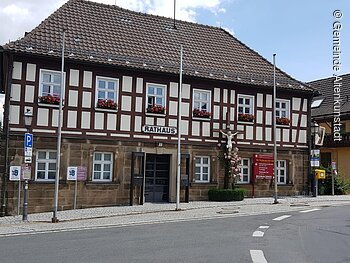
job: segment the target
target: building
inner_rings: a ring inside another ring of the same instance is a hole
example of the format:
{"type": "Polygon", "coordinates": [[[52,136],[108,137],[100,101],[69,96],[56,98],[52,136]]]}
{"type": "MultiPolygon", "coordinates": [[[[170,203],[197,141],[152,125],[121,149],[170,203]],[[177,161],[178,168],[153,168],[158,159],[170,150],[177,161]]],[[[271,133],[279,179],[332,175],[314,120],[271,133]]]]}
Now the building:
{"type": "MultiPolygon", "coordinates": [[[[33,112],[33,121],[30,130],[34,135],[34,142],[31,180],[29,184],[29,212],[50,211],[53,206],[58,120],[58,98],[61,89],[60,80],[62,33],[66,30],[65,47],[65,87],[62,135],[62,152],[59,197],[59,209],[72,209],[74,194],[74,182],[66,181],[67,167],[78,167],[79,178],[77,197],[77,207],[86,207],[125,204],[142,202],[138,185],[142,184],[142,160],[145,161],[145,202],[174,202],[176,197],[177,129],[177,113],[180,59],[180,44],[184,51],[181,122],[180,126],[183,160],[181,173],[189,175],[188,200],[206,200],[208,188],[222,187],[224,183],[224,168],[218,157],[223,153],[219,145],[226,142],[219,130],[239,131],[236,141],[243,159],[239,184],[248,190],[248,196],[252,195],[254,181],[254,196],[273,196],[272,179],[253,180],[253,155],[259,153],[271,153],[273,148],[272,113],[273,65],[221,28],[174,20],[167,18],[134,12],[117,7],[80,0],[70,0],[20,40],[4,45],[1,51],[1,58],[4,69],[1,88],[6,95],[5,115],[10,117],[5,125],[9,136],[8,165],[20,165],[24,162],[23,135],[26,130],[23,120],[24,113],[28,110],[33,112]]],[[[277,69],[277,95],[276,110],[279,121],[277,132],[278,148],[278,171],[279,193],[283,195],[300,193],[305,190],[307,181],[308,151],[308,134],[312,89],[277,69]]],[[[17,183],[7,181],[6,173],[2,178],[6,185],[8,212],[13,213],[17,204],[17,183]]],[[[185,199],[185,186],[181,192],[181,199],[185,199]]]]}
{"type": "Polygon", "coordinates": [[[318,124],[326,129],[323,145],[320,149],[321,151],[321,162],[323,166],[328,167],[332,161],[337,163],[338,173],[346,178],[350,179],[350,166],[349,162],[350,154],[350,103],[349,99],[350,95],[350,74],[344,74],[346,75],[339,76],[337,80],[333,77],[318,80],[308,83],[320,93],[320,95],[315,97],[312,103],[312,120],[318,123],[318,124]],[[340,103],[337,102],[338,99],[340,103]]]}

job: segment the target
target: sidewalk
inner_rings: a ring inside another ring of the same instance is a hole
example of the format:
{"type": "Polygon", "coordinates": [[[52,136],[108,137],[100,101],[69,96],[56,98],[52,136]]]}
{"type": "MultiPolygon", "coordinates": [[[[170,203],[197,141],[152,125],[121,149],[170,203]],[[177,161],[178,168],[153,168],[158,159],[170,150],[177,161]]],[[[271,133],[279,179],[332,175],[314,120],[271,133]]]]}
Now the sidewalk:
{"type": "Polygon", "coordinates": [[[27,223],[22,221],[22,216],[12,216],[0,218],[0,236],[11,234],[20,234],[87,229],[102,227],[119,226],[124,226],[136,224],[157,223],[173,221],[196,220],[210,218],[231,217],[275,213],[301,210],[310,207],[317,207],[339,205],[350,205],[350,195],[339,196],[299,197],[282,197],[278,199],[279,204],[273,204],[273,198],[248,198],[242,201],[236,202],[209,202],[205,201],[185,203],[180,204],[181,211],[175,211],[176,204],[172,203],[165,203],[159,204],[147,203],[142,206],[120,206],[58,211],[58,217],[60,222],[55,224],[51,223],[52,213],[45,213],[29,214],[27,223]]]}

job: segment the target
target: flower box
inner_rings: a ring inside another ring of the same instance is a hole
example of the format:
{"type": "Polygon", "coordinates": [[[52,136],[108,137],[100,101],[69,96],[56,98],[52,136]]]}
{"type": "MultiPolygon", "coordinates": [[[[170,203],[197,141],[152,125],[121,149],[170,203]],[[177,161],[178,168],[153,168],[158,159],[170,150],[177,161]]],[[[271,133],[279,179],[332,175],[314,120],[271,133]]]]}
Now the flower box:
{"type": "Polygon", "coordinates": [[[245,114],[239,113],[238,116],[238,121],[251,122],[253,122],[255,118],[253,114],[245,114]]]}
{"type": "Polygon", "coordinates": [[[290,124],[290,120],[288,118],[284,117],[276,117],[276,124],[281,125],[288,125],[290,124]]]}
{"type": "Polygon", "coordinates": [[[111,109],[116,110],[117,108],[117,103],[110,99],[98,99],[97,106],[97,108],[107,109],[111,109]]]}
{"type": "Polygon", "coordinates": [[[154,106],[149,106],[147,109],[147,113],[163,114],[165,114],[165,112],[166,108],[164,106],[158,105],[152,105],[154,106]]]}
{"type": "Polygon", "coordinates": [[[205,110],[201,110],[197,108],[193,110],[193,117],[204,118],[209,118],[211,117],[211,113],[205,110]]]}
{"type": "Polygon", "coordinates": [[[44,96],[40,96],[38,97],[39,103],[55,105],[59,105],[60,103],[60,97],[56,96],[48,95],[44,96]]]}

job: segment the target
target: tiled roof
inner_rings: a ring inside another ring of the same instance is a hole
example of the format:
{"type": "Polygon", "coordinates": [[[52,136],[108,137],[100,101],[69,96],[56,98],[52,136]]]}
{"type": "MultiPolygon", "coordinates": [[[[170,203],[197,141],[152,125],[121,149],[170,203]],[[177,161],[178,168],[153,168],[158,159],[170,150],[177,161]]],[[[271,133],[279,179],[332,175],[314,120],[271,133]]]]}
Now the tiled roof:
{"type": "MultiPolygon", "coordinates": [[[[311,113],[313,118],[332,118],[333,114],[334,92],[333,90],[335,77],[328,78],[314,81],[308,83],[311,87],[315,89],[321,94],[313,99],[315,100],[320,99],[324,99],[320,106],[312,109],[311,113]]],[[[341,83],[340,91],[340,95],[342,100],[341,107],[341,113],[342,115],[346,114],[350,114],[350,74],[346,74],[339,77],[342,77],[341,83]]]]}
{"type": "MultiPolygon", "coordinates": [[[[179,73],[179,57],[180,43],[184,46],[184,62],[183,71],[185,75],[264,86],[273,86],[273,65],[261,56],[224,30],[220,28],[181,21],[176,21],[176,30],[173,26],[174,19],[140,13],[114,6],[96,3],[84,0],[70,0],[45,20],[37,27],[21,39],[5,45],[3,49],[28,53],[59,57],[62,40],[62,32],[66,29],[66,48],[68,59],[75,59],[120,66],[172,73],[179,73]]],[[[278,88],[308,91],[313,91],[307,85],[296,80],[280,70],[277,70],[276,79],[278,88]]]]}

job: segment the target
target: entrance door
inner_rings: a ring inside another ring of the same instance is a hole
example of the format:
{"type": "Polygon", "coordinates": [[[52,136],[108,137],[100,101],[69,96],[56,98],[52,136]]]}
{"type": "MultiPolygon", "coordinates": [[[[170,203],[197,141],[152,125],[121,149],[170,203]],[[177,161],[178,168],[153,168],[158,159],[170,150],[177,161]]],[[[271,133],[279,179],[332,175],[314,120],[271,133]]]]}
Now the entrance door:
{"type": "Polygon", "coordinates": [[[145,188],[145,202],[168,202],[169,196],[169,178],[170,156],[166,155],[146,154],[145,188]]]}

